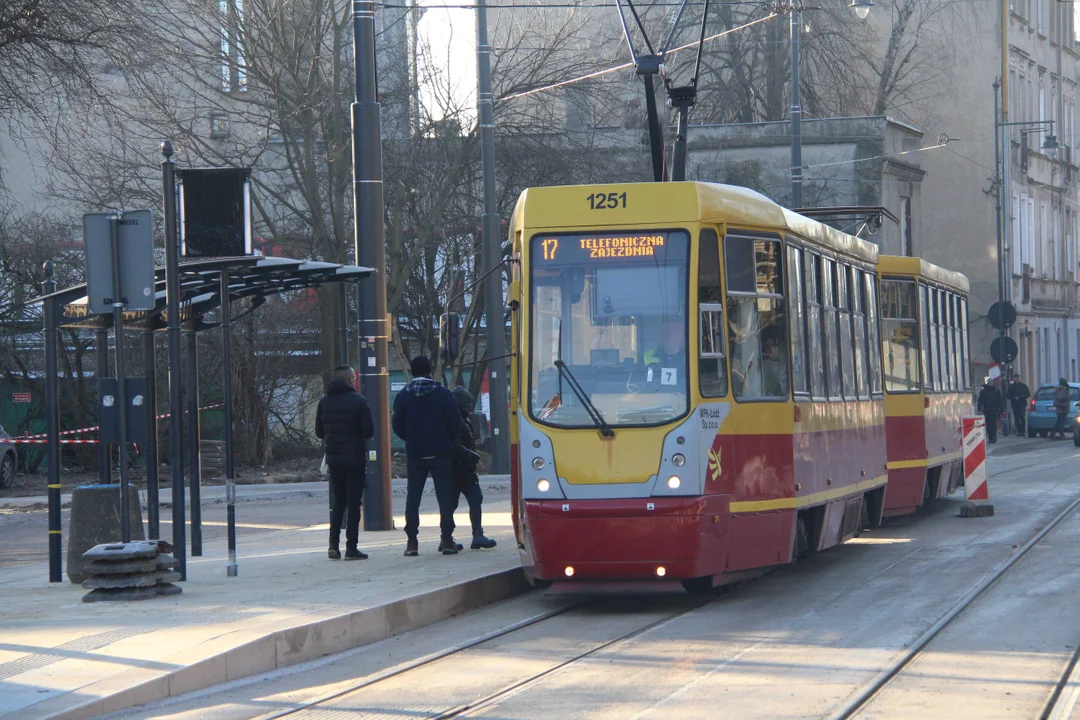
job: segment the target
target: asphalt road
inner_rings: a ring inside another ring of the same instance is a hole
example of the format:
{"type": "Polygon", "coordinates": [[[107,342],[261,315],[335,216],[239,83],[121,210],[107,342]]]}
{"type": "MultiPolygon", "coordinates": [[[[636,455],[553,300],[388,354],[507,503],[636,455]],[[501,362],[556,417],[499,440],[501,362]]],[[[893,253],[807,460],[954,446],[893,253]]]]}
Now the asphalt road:
{"type": "MultiPolygon", "coordinates": [[[[826,718],[887,666],[960,599],[1080,495],[1080,450],[1061,442],[1004,454],[991,465],[991,498],[997,509],[994,519],[960,519],[960,497],[949,498],[912,517],[898,519],[855,540],[711,598],[676,596],[581,599],[531,594],[371,646],[278,673],[128,713],[122,717],[194,719],[375,717],[610,718],[826,718]]],[[[944,629],[878,696],[851,717],[883,719],[920,718],[1039,718],[1080,641],[1080,561],[1074,551],[1080,536],[1080,513],[1078,509],[944,629]]]]}

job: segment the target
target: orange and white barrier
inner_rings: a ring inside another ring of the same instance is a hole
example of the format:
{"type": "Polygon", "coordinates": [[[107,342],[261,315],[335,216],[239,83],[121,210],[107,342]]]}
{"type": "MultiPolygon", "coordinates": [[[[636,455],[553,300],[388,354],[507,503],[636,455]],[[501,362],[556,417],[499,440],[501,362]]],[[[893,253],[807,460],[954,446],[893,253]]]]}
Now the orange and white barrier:
{"type": "Polygon", "coordinates": [[[962,421],[964,482],[965,492],[965,499],[977,504],[981,504],[989,499],[986,462],[987,456],[985,432],[985,420],[981,417],[964,417],[962,421]]]}

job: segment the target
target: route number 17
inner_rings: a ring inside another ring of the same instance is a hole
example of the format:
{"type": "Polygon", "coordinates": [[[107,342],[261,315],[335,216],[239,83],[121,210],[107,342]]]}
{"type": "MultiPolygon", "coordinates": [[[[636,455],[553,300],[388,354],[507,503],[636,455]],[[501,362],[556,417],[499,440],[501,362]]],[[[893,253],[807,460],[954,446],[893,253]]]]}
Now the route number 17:
{"type": "Polygon", "coordinates": [[[598,193],[588,195],[586,199],[590,204],[592,210],[627,208],[627,192],[621,193],[598,193]]]}

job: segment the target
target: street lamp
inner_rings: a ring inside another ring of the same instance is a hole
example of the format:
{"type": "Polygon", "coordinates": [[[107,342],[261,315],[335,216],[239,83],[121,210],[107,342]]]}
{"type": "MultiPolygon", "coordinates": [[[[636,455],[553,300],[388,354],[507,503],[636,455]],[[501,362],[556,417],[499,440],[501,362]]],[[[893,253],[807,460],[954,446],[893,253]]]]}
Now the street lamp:
{"type": "MultiPolygon", "coordinates": [[[[803,9],[802,0],[781,0],[777,3],[775,13],[788,13],[790,22],[791,64],[791,180],[792,185],[790,205],[792,209],[798,209],[802,204],[802,186],[803,182],[801,152],[801,108],[799,96],[799,79],[801,16],[803,9]]],[[[870,0],[849,0],[848,5],[860,19],[865,19],[874,3],[870,0]]]]}

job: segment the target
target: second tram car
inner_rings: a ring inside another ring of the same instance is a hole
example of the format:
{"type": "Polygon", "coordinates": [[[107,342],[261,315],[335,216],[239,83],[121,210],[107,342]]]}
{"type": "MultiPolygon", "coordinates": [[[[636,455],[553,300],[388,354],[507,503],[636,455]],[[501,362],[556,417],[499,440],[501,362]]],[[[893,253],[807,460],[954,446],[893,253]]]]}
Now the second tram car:
{"type": "Polygon", "coordinates": [[[886,411],[878,317],[877,246],[785,209],[756,192],[732,186],[687,182],[532,188],[521,195],[511,223],[511,239],[517,261],[509,294],[512,313],[511,441],[513,512],[518,545],[526,573],[535,581],[677,580],[696,591],[852,538],[862,524],[878,522],[886,504],[886,411]]]}
{"type": "Polygon", "coordinates": [[[947,495],[962,484],[960,437],[960,418],[970,410],[971,394],[967,310],[969,284],[966,277],[914,257],[880,256],[878,264],[882,332],[889,482],[883,511],[886,516],[908,514],[929,500],[947,495]]]}

